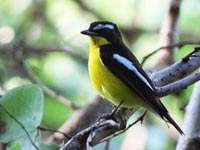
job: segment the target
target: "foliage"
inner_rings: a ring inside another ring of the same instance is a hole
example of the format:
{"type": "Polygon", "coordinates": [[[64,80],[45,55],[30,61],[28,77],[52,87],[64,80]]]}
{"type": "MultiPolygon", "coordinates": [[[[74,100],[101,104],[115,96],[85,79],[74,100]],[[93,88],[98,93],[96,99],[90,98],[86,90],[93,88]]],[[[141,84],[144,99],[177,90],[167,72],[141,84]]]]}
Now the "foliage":
{"type": "Polygon", "coordinates": [[[36,85],[25,85],[27,86],[18,87],[13,89],[9,91],[1,98],[0,103],[0,110],[1,122],[5,125],[3,126],[4,130],[0,135],[0,139],[3,143],[7,143],[8,145],[7,149],[12,150],[20,150],[35,149],[32,144],[31,140],[40,147],[40,136],[38,132],[37,128],[41,123],[43,112],[44,99],[43,94],[40,88],[36,85]]]}

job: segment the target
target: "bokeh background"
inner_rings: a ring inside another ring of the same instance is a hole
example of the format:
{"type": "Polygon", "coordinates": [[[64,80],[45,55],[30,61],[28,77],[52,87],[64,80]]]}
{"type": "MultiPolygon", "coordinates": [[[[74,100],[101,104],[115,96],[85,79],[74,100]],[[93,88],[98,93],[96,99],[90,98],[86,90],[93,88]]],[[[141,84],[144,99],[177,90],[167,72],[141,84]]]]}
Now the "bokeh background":
{"type": "MultiPolygon", "coordinates": [[[[148,54],[161,46],[159,39],[159,31],[162,23],[165,18],[169,4],[169,0],[162,1],[158,0],[108,0],[47,0],[0,0],[0,85],[1,89],[4,93],[10,89],[21,85],[30,84],[31,80],[24,74],[23,70],[18,62],[18,56],[25,62],[32,74],[40,83],[45,85],[66,97],[78,106],[83,106],[88,104],[97,93],[91,84],[87,70],[88,48],[88,38],[80,34],[81,31],[87,28],[92,21],[101,20],[108,20],[116,23],[120,27],[125,41],[140,61],[148,54]]],[[[138,124],[125,133],[111,140],[110,149],[118,150],[121,149],[131,149],[134,147],[139,150],[145,149],[148,150],[161,149],[166,150],[174,149],[179,134],[172,128],[168,129],[166,124],[160,119],[149,113],[143,125],[138,124]]],[[[190,41],[199,39],[200,31],[200,0],[183,0],[181,6],[180,16],[178,20],[179,41],[190,41]]],[[[72,109],[56,99],[46,95],[42,126],[53,129],[57,129],[72,115],[72,109]]],[[[181,125],[183,121],[184,114],[183,110],[189,99],[192,90],[192,86],[185,90],[175,94],[163,98],[162,100],[175,120],[181,125]]],[[[176,52],[176,61],[192,51],[192,46],[187,46],[176,52]]],[[[148,59],[144,66],[146,70],[153,67],[155,63],[156,55],[148,59]]],[[[93,148],[97,150],[103,149],[104,143],[93,148]]]]}

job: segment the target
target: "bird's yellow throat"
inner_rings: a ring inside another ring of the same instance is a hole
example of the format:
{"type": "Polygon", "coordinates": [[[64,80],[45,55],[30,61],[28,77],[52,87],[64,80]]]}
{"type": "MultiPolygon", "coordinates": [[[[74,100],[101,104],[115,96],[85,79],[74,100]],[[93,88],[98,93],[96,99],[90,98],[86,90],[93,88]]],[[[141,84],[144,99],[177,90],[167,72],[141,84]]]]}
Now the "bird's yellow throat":
{"type": "Polygon", "coordinates": [[[93,37],[90,37],[90,46],[94,46],[92,45],[99,47],[103,45],[109,44],[110,42],[106,39],[102,37],[95,36],[91,36],[93,37]]]}

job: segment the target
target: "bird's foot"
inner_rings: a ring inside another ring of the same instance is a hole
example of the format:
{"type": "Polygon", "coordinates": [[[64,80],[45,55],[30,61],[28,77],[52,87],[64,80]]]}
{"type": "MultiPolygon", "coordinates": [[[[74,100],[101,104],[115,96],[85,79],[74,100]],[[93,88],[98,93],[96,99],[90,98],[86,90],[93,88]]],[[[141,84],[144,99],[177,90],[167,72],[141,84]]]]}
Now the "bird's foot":
{"type": "Polygon", "coordinates": [[[114,116],[116,112],[120,107],[122,105],[123,101],[121,101],[119,105],[115,106],[113,110],[109,113],[106,113],[99,117],[96,121],[97,122],[101,121],[102,120],[106,120],[111,119],[116,121],[115,117],[114,116]]]}

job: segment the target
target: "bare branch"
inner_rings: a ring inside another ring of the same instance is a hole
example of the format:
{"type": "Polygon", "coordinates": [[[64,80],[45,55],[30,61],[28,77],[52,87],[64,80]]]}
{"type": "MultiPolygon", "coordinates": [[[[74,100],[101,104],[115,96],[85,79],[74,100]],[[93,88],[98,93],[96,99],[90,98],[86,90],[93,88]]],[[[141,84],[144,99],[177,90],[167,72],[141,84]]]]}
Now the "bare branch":
{"type": "Polygon", "coordinates": [[[40,82],[36,78],[29,70],[27,66],[26,66],[24,62],[21,62],[21,66],[22,66],[25,72],[27,72],[27,74],[28,78],[32,80],[32,82],[38,84],[40,86],[44,93],[50,96],[55,98],[67,106],[68,106],[74,110],[78,109],[79,107],[77,106],[71,101],[64,96],[60,94],[55,92],[56,91],[51,90],[51,89],[40,82]]]}
{"type": "Polygon", "coordinates": [[[126,124],[128,119],[137,109],[137,108],[128,109],[124,108],[120,108],[114,115],[114,119],[109,118],[111,119],[100,121],[101,122],[96,122],[88,128],[83,130],[77,134],[70,140],[64,145],[63,150],[67,150],[71,148],[75,150],[85,150],[90,149],[87,147],[93,146],[97,144],[103,140],[105,138],[126,128],[126,124]]]}
{"type": "MultiPolygon", "coordinates": [[[[82,130],[89,127],[92,123],[94,123],[97,118],[103,114],[106,113],[110,112],[111,109],[112,111],[113,106],[114,105],[108,102],[109,101],[103,100],[100,96],[96,96],[93,100],[92,98],[92,102],[86,106],[79,109],[73,112],[72,116],[57,130],[61,131],[70,136],[72,136],[76,134],[82,130]]],[[[64,140],[66,141],[64,136],[63,135],[63,134],[58,133],[54,133],[52,136],[47,139],[46,143],[49,144],[57,142],[55,143],[57,143],[64,140]]]]}
{"type": "Polygon", "coordinates": [[[165,86],[163,86],[159,88],[157,88],[157,91],[158,95],[162,97],[163,96],[179,91],[184,89],[190,85],[200,80],[200,72],[197,72],[183,79],[172,83],[165,86]]]}
{"type": "Polygon", "coordinates": [[[163,49],[167,49],[176,48],[174,47],[182,48],[183,46],[190,45],[200,45],[200,41],[184,41],[180,42],[173,44],[165,46],[163,46],[155,50],[149,54],[142,58],[144,59],[142,60],[141,64],[144,64],[149,57],[150,57],[159,51],[163,49]]]}
{"type": "Polygon", "coordinates": [[[43,47],[41,48],[27,45],[21,44],[17,44],[19,45],[12,45],[0,46],[0,54],[3,55],[9,55],[13,53],[15,53],[15,49],[19,50],[20,48],[20,52],[25,56],[33,54],[39,56],[40,56],[55,52],[61,52],[65,53],[78,61],[86,65],[87,63],[87,59],[82,56],[82,55],[75,52],[70,48],[68,47],[56,46],[58,47],[43,47]]]}
{"type": "MultiPolygon", "coordinates": [[[[177,40],[178,35],[177,32],[177,25],[179,13],[180,10],[181,0],[171,0],[170,3],[167,15],[161,27],[160,34],[161,45],[170,45],[174,44],[177,40]]],[[[159,52],[159,56],[157,62],[159,63],[156,63],[160,66],[168,64],[171,64],[174,60],[174,53],[172,48],[167,48],[160,51],[159,52]]]]}
{"type": "Polygon", "coordinates": [[[38,84],[44,92],[46,94],[57,99],[58,100],[68,106],[74,110],[78,109],[78,106],[77,106],[71,101],[62,95],[55,92],[43,84],[39,82],[39,81],[32,73],[25,63],[22,57],[22,53],[20,51],[19,49],[19,52],[14,53],[16,54],[15,56],[17,61],[20,65],[22,70],[27,77],[34,83],[38,84]]]}
{"type": "Polygon", "coordinates": [[[152,79],[156,87],[160,87],[178,80],[183,79],[181,78],[185,77],[190,74],[194,71],[199,68],[200,64],[200,57],[196,57],[196,56],[200,56],[200,51],[197,51],[197,52],[190,56],[188,61],[186,62],[182,60],[177,61],[176,63],[160,71],[156,72],[151,75],[151,79],[152,79]]]}
{"type": "Polygon", "coordinates": [[[179,150],[195,150],[200,149],[199,134],[200,136],[200,128],[199,124],[200,120],[200,99],[200,81],[195,84],[193,92],[191,98],[187,107],[186,108],[186,113],[183,126],[183,131],[185,132],[185,136],[181,136],[179,139],[176,149],[179,150]]]}

